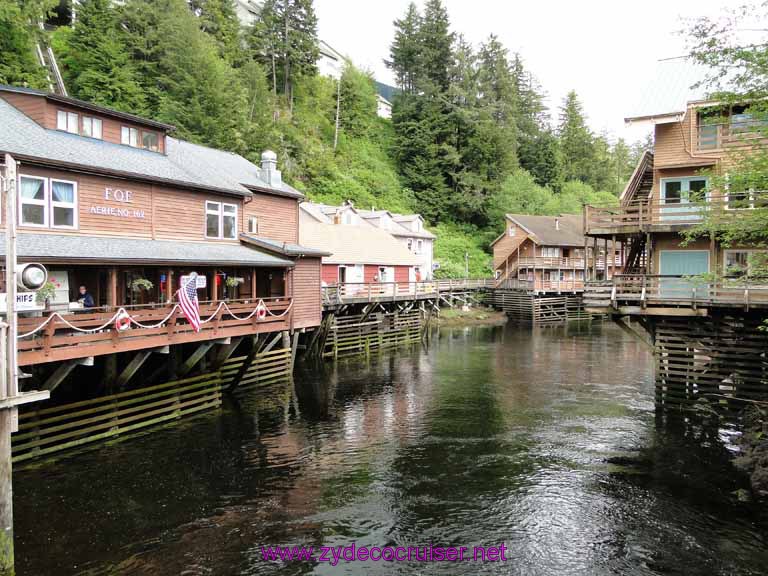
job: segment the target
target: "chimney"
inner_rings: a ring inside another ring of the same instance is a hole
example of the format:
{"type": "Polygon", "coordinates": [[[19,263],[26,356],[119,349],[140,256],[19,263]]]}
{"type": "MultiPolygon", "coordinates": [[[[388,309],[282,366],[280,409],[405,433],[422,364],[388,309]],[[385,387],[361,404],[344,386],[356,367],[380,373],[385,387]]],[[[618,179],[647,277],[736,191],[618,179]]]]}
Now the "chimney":
{"type": "Polygon", "coordinates": [[[560,229],[559,218],[555,218],[555,229],[559,231],[560,229]]]}
{"type": "Polygon", "coordinates": [[[282,185],[281,171],[277,169],[277,156],[273,151],[267,150],[261,154],[261,176],[272,188],[280,188],[282,185]]]}

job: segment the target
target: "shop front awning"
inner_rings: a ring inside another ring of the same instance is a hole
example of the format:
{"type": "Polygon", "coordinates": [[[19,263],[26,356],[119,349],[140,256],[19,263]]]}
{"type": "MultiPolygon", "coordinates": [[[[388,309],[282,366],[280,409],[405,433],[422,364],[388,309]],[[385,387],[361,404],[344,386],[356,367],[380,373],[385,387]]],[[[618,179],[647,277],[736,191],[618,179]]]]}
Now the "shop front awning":
{"type": "MultiPolygon", "coordinates": [[[[99,265],[171,265],[186,266],[197,265],[220,266],[293,267],[293,262],[249,245],[224,242],[197,242],[174,240],[162,240],[23,232],[18,234],[18,258],[23,261],[32,261],[99,265]]],[[[5,256],[5,235],[0,233],[0,255],[5,256]]]]}

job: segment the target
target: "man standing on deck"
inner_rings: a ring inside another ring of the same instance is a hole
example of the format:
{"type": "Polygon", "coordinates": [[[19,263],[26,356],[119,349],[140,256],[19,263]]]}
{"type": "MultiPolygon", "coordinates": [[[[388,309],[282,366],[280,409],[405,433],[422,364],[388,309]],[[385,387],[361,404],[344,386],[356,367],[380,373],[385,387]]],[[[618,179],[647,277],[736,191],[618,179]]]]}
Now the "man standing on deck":
{"type": "Polygon", "coordinates": [[[95,307],[95,302],[91,294],[87,290],[86,286],[79,286],[79,294],[80,296],[78,300],[83,306],[85,308],[91,308],[95,307]]]}

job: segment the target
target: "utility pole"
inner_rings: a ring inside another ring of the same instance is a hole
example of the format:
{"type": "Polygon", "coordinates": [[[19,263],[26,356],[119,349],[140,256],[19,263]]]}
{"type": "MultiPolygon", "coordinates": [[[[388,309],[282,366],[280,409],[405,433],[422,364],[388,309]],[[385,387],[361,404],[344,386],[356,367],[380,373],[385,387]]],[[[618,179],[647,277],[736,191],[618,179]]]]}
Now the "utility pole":
{"type": "Polygon", "coordinates": [[[13,509],[11,443],[11,434],[18,429],[18,405],[46,399],[51,395],[48,391],[34,391],[20,394],[18,388],[17,319],[17,289],[18,285],[16,215],[17,200],[16,181],[16,163],[12,156],[6,154],[4,158],[4,174],[0,170],[0,193],[5,192],[6,217],[5,222],[6,322],[0,322],[0,364],[0,465],[0,576],[11,576],[15,573],[14,566],[13,509]]]}

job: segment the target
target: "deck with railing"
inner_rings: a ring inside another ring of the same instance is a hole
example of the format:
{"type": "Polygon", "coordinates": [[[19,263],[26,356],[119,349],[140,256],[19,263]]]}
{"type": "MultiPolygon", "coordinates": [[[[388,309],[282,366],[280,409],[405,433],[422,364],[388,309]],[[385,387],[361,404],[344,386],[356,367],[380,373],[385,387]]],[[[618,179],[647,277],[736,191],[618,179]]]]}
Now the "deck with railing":
{"type": "Polygon", "coordinates": [[[708,308],[720,308],[763,309],[768,308],[768,278],[724,279],[709,281],[696,277],[665,275],[627,275],[615,275],[611,281],[587,283],[584,295],[585,307],[592,308],[623,310],[628,313],[644,313],[653,314],[655,309],[686,308],[693,312],[708,308]]]}
{"type": "Polygon", "coordinates": [[[19,366],[55,361],[69,360],[114,353],[139,350],[191,342],[220,339],[251,334],[286,330],[290,328],[292,313],[292,299],[285,297],[200,303],[201,328],[197,333],[182,314],[177,304],[94,308],[74,313],[53,312],[38,316],[19,317],[18,333],[19,366]],[[117,329],[118,317],[130,316],[129,328],[117,329]],[[264,313],[255,312],[259,304],[263,303],[264,313]]]}
{"type": "Polygon", "coordinates": [[[430,281],[412,282],[392,282],[350,283],[322,286],[322,298],[325,308],[348,304],[375,302],[421,300],[436,298],[442,294],[446,294],[480,290],[495,287],[495,280],[488,278],[478,279],[443,279],[430,281]]]}
{"type": "Polygon", "coordinates": [[[585,206],[584,218],[586,235],[630,234],[639,232],[670,231],[679,230],[681,226],[688,226],[701,223],[705,216],[712,216],[725,220],[737,218],[746,211],[768,208],[768,190],[751,190],[742,192],[718,193],[709,192],[702,200],[684,198],[675,202],[665,202],[652,197],[647,200],[635,201],[619,206],[585,206]]]}

